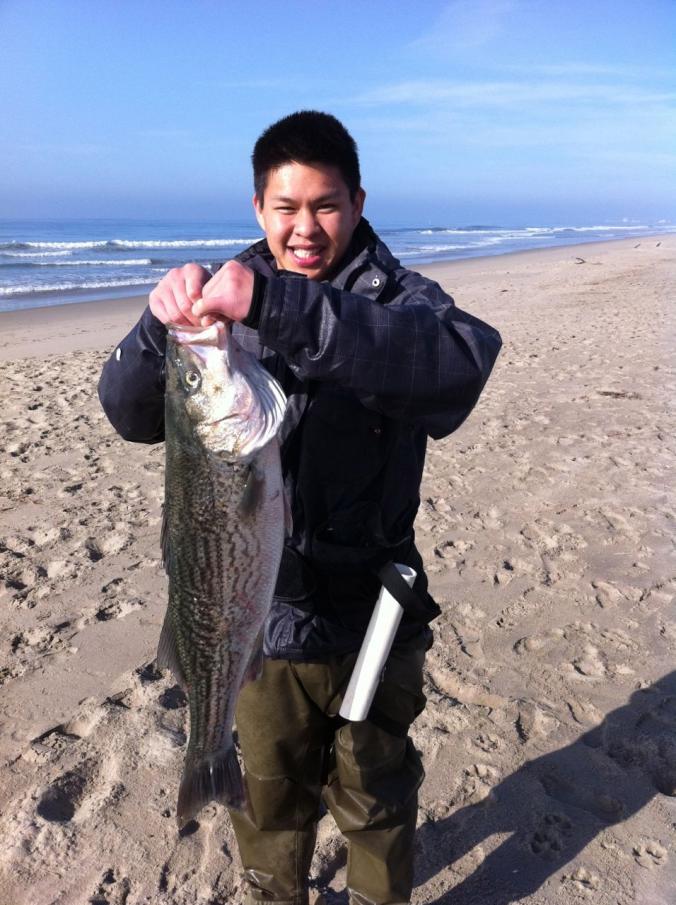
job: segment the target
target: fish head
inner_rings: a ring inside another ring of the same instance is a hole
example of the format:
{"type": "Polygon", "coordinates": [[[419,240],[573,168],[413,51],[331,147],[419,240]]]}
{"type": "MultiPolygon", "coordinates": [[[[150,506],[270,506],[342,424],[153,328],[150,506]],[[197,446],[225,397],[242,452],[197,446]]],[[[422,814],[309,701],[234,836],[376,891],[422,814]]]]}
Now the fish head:
{"type": "Polygon", "coordinates": [[[207,450],[233,462],[248,461],[275,436],[283,419],[286,400],[277,382],[251,354],[242,349],[232,336],[230,326],[220,320],[208,327],[168,325],[166,384],[167,405],[175,423],[179,421],[207,450]]]}

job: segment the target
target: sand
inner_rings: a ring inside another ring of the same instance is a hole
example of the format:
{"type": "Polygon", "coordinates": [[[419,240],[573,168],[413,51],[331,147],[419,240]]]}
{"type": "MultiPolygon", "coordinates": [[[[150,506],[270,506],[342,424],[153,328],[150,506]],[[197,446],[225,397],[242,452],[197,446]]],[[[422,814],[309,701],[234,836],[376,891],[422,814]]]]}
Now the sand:
{"type": "MultiPolygon", "coordinates": [[[[436,640],[426,665],[428,707],[413,729],[428,772],[420,797],[415,904],[502,905],[509,902],[668,905],[676,885],[676,726],[674,514],[674,278],[676,235],[547,250],[426,267],[465,308],[499,327],[505,346],[486,391],[469,420],[451,438],[430,444],[416,532],[443,615],[433,624],[436,640]]],[[[186,702],[170,676],[157,674],[152,664],[166,601],[166,582],[157,556],[164,448],[127,444],[116,436],[98,406],[95,389],[101,364],[144,305],[140,298],[0,315],[2,458],[0,462],[0,764],[0,905],[212,905],[244,901],[237,852],[227,816],[219,805],[204,809],[195,833],[178,838],[174,806],[186,743],[186,702]]],[[[321,820],[312,881],[330,905],[344,904],[345,849],[328,815],[321,820]]]]}

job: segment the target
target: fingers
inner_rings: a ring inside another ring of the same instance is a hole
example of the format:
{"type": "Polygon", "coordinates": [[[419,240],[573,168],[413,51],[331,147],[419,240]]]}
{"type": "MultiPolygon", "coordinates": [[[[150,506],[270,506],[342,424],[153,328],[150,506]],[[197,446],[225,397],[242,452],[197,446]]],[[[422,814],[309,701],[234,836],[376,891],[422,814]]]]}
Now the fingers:
{"type": "Polygon", "coordinates": [[[235,321],[242,321],[249,312],[253,292],[254,278],[251,270],[238,262],[233,260],[226,263],[215,275],[204,289],[201,298],[192,306],[192,315],[196,317],[205,317],[218,318],[235,321]]]}
{"type": "Polygon", "coordinates": [[[149,305],[152,312],[163,324],[174,323],[180,325],[200,325],[200,317],[193,314],[192,309],[194,302],[201,297],[204,287],[211,278],[211,274],[199,265],[195,264],[188,264],[180,268],[175,268],[169,271],[152,291],[149,297],[149,305]]]}

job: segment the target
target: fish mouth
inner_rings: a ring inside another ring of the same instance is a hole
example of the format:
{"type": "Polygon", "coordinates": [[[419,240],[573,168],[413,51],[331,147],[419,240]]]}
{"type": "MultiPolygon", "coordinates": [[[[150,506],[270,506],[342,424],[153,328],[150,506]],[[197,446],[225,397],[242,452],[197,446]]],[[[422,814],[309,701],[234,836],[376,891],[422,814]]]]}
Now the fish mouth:
{"type": "Polygon", "coordinates": [[[225,350],[226,346],[228,327],[225,322],[218,320],[207,327],[202,326],[166,324],[169,339],[179,347],[188,348],[203,365],[207,364],[211,352],[215,349],[225,350]]]}
{"type": "Polygon", "coordinates": [[[196,325],[188,325],[169,323],[166,324],[167,331],[175,342],[182,345],[219,346],[222,335],[227,328],[227,326],[224,321],[217,320],[207,327],[196,325]]]}

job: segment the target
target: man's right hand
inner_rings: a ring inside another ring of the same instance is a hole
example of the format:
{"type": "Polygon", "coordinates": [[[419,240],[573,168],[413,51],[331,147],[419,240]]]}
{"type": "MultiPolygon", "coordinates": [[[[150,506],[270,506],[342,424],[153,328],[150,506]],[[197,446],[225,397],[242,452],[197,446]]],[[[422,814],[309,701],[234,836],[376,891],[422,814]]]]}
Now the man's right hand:
{"type": "Polygon", "coordinates": [[[192,314],[192,307],[195,302],[202,297],[203,288],[212,276],[210,272],[196,263],[189,263],[180,268],[175,268],[169,271],[160,281],[150,294],[149,299],[149,306],[152,313],[164,324],[171,323],[182,325],[200,325],[201,319],[192,314]]]}

